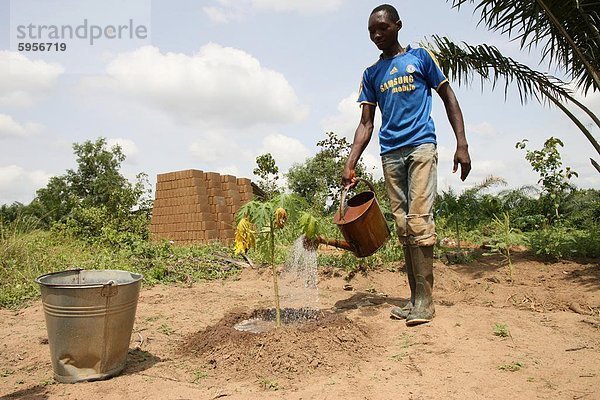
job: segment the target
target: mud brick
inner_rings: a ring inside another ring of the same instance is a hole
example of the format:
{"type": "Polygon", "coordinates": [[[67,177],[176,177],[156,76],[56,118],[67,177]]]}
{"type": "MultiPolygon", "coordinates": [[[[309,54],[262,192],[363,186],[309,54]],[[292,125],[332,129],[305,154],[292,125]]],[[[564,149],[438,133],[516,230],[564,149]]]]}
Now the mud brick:
{"type": "Polygon", "coordinates": [[[219,239],[234,239],[234,231],[231,229],[226,229],[224,230],[220,230],[219,233],[219,239]]]}
{"type": "Polygon", "coordinates": [[[215,229],[211,230],[206,230],[204,233],[204,235],[206,240],[211,240],[218,239],[219,235],[218,231],[215,229]]]}
{"type": "Polygon", "coordinates": [[[234,218],[233,214],[232,214],[228,212],[226,213],[217,213],[217,221],[223,221],[227,222],[231,224],[233,222],[234,218]]]}
{"type": "Polygon", "coordinates": [[[208,188],[207,191],[208,196],[216,196],[223,197],[222,190],[219,188],[208,188]]]}
{"type": "Polygon", "coordinates": [[[216,204],[210,204],[211,209],[211,213],[215,214],[217,213],[216,206],[217,208],[216,204]]]}
{"type": "Polygon", "coordinates": [[[215,213],[217,214],[228,213],[229,211],[229,207],[226,205],[216,205],[215,213]]]}
{"type": "Polygon", "coordinates": [[[227,191],[236,191],[237,193],[238,188],[237,183],[233,182],[222,182],[221,185],[222,190],[227,191]]]}
{"type": "Polygon", "coordinates": [[[201,212],[199,213],[193,213],[191,214],[193,219],[192,220],[196,222],[209,221],[215,221],[216,219],[216,214],[211,212],[201,212]]]}
{"type": "Polygon", "coordinates": [[[199,178],[204,179],[204,171],[200,170],[193,169],[191,170],[192,178],[199,178]]]}
{"type": "Polygon", "coordinates": [[[209,213],[211,212],[211,208],[209,203],[207,202],[197,204],[193,204],[192,206],[193,208],[192,212],[199,213],[209,213]]]}
{"type": "Polygon", "coordinates": [[[195,240],[205,240],[204,231],[195,231],[193,234],[194,241],[195,240]]]}
{"type": "Polygon", "coordinates": [[[235,228],[234,223],[221,220],[218,224],[218,227],[220,231],[225,230],[233,230],[235,233],[235,228]]]}
{"type": "Polygon", "coordinates": [[[226,200],[224,196],[214,196],[213,202],[217,205],[227,205],[226,202],[226,200]]]}
{"type": "Polygon", "coordinates": [[[250,186],[238,186],[238,193],[252,193],[252,187],[250,186]]]}
{"type": "Polygon", "coordinates": [[[253,194],[251,193],[242,193],[240,197],[241,202],[245,203],[246,202],[251,201],[253,198],[253,194]]]}
{"type": "Polygon", "coordinates": [[[219,173],[211,172],[206,172],[204,175],[206,180],[209,181],[221,182],[220,174],[219,173]]]}
{"type": "Polygon", "coordinates": [[[206,230],[207,231],[212,230],[216,230],[217,228],[217,222],[215,221],[203,221],[202,224],[202,230],[206,230]]]}
{"type": "Polygon", "coordinates": [[[221,178],[221,182],[225,183],[228,182],[232,183],[237,184],[237,179],[235,176],[231,175],[222,175],[221,178]]]}
{"type": "Polygon", "coordinates": [[[202,194],[194,194],[192,195],[178,198],[178,202],[182,205],[187,204],[198,204],[209,203],[209,196],[202,194]]]}
{"type": "Polygon", "coordinates": [[[173,173],[162,173],[157,175],[157,182],[164,182],[173,180],[173,173]]]}
{"type": "Polygon", "coordinates": [[[237,178],[237,184],[240,186],[245,186],[243,185],[251,186],[251,180],[247,178],[237,178]]]}

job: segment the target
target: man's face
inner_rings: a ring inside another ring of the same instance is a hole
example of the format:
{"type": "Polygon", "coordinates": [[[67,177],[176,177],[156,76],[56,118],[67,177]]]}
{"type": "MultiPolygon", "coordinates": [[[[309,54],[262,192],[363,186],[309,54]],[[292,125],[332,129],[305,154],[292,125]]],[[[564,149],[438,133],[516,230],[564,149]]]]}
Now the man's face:
{"type": "Polygon", "coordinates": [[[371,40],[380,50],[384,51],[394,46],[397,41],[397,36],[401,26],[399,21],[392,21],[388,14],[384,11],[378,11],[370,16],[368,23],[368,28],[371,40]]]}

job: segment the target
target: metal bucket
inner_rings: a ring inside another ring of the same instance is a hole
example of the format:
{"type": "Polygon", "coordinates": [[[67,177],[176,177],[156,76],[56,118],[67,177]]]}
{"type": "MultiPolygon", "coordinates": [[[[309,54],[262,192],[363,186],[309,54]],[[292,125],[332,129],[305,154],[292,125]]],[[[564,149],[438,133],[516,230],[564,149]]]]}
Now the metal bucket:
{"type": "Polygon", "coordinates": [[[125,366],[137,305],[142,275],[118,270],[70,270],[39,276],[35,281],[40,285],[45,316],[54,377],[57,381],[65,383],[107,379],[120,373],[125,366]]]}

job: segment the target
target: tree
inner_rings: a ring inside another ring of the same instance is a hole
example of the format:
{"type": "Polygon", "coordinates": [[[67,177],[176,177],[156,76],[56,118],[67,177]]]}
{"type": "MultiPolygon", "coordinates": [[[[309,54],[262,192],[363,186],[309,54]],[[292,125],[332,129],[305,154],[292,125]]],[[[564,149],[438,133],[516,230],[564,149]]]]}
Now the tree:
{"type": "Polygon", "coordinates": [[[68,169],[63,176],[52,177],[46,187],[37,191],[37,196],[30,206],[37,210],[36,214],[48,225],[59,222],[75,227],[76,232],[89,237],[100,235],[102,230],[107,227],[115,231],[134,231],[144,234],[146,227],[144,223],[150,208],[149,187],[146,175],[142,173],[137,175],[135,183],[131,183],[120,172],[121,164],[126,158],[118,145],[108,149],[105,138],[99,138],[95,142],[89,141],[80,144],[76,143],[73,146],[77,164],[77,170],[68,169]],[[134,215],[135,209],[140,210],[134,215]]]}
{"type": "MultiPolygon", "coordinates": [[[[480,13],[480,22],[489,29],[506,35],[510,38],[519,41],[521,50],[530,50],[535,47],[541,46],[541,63],[546,62],[550,68],[562,70],[574,86],[585,94],[600,91],[600,34],[598,28],[600,24],[600,2],[593,0],[452,0],[452,7],[458,9],[466,3],[476,4],[475,11],[480,13]]],[[[483,44],[474,46],[464,43],[457,45],[445,37],[432,36],[433,43],[429,43],[437,57],[444,72],[459,83],[471,84],[474,74],[479,75],[482,82],[489,81],[494,87],[501,77],[505,79],[505,93],[511,83],[516,83],[522,103],[533,97],[539,101],[554,104],[570,118],[587,138],[600,155],[600,146],[587,127],[566,107],[569,103],[585,112],[600,129],[600,120],[591,110],[574,98],[572,89],[564,82],[547,73],[534,70],[508,57],[503,56],[497,48],[483,44]]],[[[591,159],[595,168],[600,172],[600,165],[591,159]]]]}
{"type": "Polygon", "coordinates": [[[256,157],[257,168],[253,169],[253,174],[259,177],[261,179],[258,183],[259,188],[265,192],[267,200],[272,198],[279,193],[277,182],[279,170],[271,153],[267,153],[256,157]]]}
{"type": "MultiPolygon", "coordinates": [[[[558,147],[564,146],[561,140],[550,136],[545,142],[542,149],[538,150],[526,150],[526,159],[531,165],[534,171],[540,174],[540,178],[538,182],[544,189],[544,193],[550,201],[556,218],[559,218],[559,209],[568,195],[574,188],[570,181],[573,176],[579,175],[569,167],[563,168],[561,157],[558,147]]],[[[526,149],[527,143],[527,139],[517,143],[516,147],[520,149],[526,149]]]]}
{"type": "MultiPolygon", "coordinates": [[[[289,189],[294,193],[306,199],[319,212],[330,212],[338,207],[341,188],[341,174],[346,159],[350,152],[351,144],[344,137],[340,138],[333,132],[327,132],[324,140],[318,141],[317,146],[321,148],[314,157],[308,159],[302,164],[296,164],[292,166],[286,175],[289,189]]],[[[366,169],[361,160],[356,167],[357,176],[361,176],[372,180],[370,175],[366,173],[366,169]]]]}

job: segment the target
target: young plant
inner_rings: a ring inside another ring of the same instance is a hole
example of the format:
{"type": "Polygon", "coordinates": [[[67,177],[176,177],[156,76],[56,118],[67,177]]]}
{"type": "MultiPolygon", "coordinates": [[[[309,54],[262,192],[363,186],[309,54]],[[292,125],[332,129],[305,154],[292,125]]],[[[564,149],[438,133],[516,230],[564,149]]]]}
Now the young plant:
{"type": "Polygon", "coordinates": [[[493,335],[505,338],[510,336],[509,329],[508,331],[508,326],[505,324],[500,323],[496,323],[493,328],[493,335]]]}
{"type": "Polygon", "coordinates": [[[265,252],[272,270],[276,313],[276,326],[281,327],[281,316],[277,266],[275,264],[275,240],[276,232],[282,230],[288,221],[289,215],[295,215],[304,203],[301,199],[295,196],[281,194],[266,202],[254,201],[245,204],[238,212],[239,221],[235,236],[236,253],[244,252],[255,245],[258,242],[257,248],[265,252]]]}
{"type": "Polygon", "coordinates": [[[509,276],[512,283],[514,276],[514,272],[510,250],[511,246],[515,245],[519,239],[519,234],[511,227],[510,216],[506,211],[501,218],[495,216],[493,220],[493,226],[497,236],[497,240],[494,244],[490,245],[491,249],[491,253],[486,253],[486,255],[493,254],[501,254],[504,259],[507,263],[509,268],[509,276]]]}

